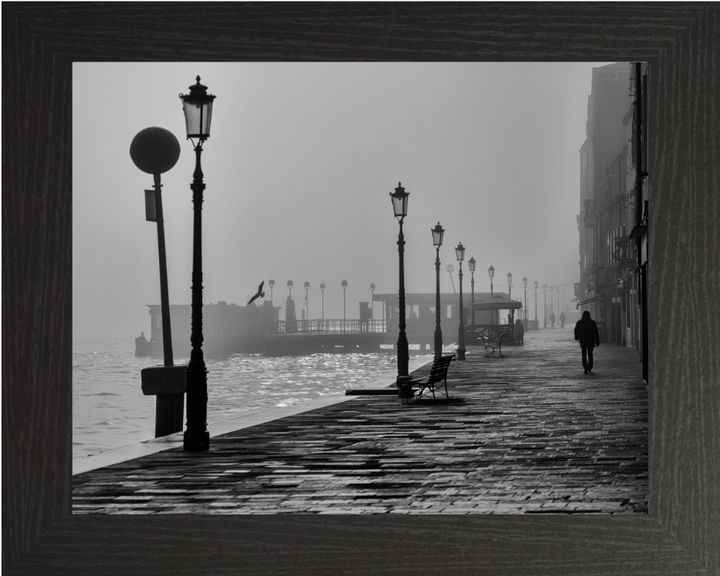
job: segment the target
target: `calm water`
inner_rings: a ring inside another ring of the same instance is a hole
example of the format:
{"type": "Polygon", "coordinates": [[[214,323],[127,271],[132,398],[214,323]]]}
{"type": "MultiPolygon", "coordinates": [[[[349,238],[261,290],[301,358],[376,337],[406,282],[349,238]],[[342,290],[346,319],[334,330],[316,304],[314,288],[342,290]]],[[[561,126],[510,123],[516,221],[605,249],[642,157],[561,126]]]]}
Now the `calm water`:
{"type": "MultiPolygon", "coordinates": [[[[235,355],[223,360],[206,359],[208,373],[208,425],[241,415],[278,407],[284,407],[320,397],[343,396],[346,390],[386,376],[389,384],[397,373],[397,359],[393,353],[369,354],[330,354],[269,358],[258,355],[235,355]]],[[[142,395],[140,373],[143,368],[163,364],[161,359],[134,357],[134,336],[98,336],[75,337],[73,345],[73,457],[82,457],[108,449],[150,439],[154,436],[155,397],[142,395]]],[[[188,358],[175,358],[175,365],[187,364],[188,358]]]]}

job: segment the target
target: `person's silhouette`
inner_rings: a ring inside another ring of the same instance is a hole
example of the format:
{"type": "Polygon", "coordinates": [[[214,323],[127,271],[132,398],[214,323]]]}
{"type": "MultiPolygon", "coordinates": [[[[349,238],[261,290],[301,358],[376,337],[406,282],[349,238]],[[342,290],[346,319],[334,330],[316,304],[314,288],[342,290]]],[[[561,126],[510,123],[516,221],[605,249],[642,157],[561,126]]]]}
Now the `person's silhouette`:
{"type": "Polygon", "coordinates": [[[590,318],[590,311],[584,311],[581,319],[576,323],[574,333],[575,337],[580,343],[582,355],[582,363],[586,374],[592,371],[594,362],[593,351],[594,347],[600,345],[599,334],[596,322],[590,318]]]}

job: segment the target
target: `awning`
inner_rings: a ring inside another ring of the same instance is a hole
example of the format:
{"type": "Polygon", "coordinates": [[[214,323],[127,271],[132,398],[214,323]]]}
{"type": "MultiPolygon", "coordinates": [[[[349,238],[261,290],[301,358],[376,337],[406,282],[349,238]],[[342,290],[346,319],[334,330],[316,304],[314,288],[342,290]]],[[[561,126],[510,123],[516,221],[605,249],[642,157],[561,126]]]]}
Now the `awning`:
{"type": "Polygon", "coordinates": [[[494,298],[492,299],[485,300],[473,303],[472,309],[477,311],[488,310],[503,310],[518,309],[522,308],[521,302],[504,298],[494,298]]]}
{"type": "Polygon", "coordinates": [[[579,301],[576,306],[576,310],[577,309],[582,305],[588,304],[602,299],[606,299],[608,297],[604,294],[600,294],[598,295],[593,297],[582,301],[579,301]]]}

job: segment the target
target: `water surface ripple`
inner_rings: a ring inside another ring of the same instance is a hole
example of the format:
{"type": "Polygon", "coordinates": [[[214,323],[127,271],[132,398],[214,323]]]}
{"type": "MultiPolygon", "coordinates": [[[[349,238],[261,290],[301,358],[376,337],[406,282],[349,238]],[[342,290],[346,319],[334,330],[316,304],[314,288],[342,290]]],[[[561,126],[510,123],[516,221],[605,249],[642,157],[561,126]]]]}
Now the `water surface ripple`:
{"type": "MultiPolygon", "coordinates": [[[[345,389],[361,386],[373,380],[386,377],[389,384],[397,373],[397,359],[393,353],[373,353],[369,354],[317,354],[306,356],[269,357],[237,354],[224,359],[206,359],[208,374],[208,427],[233,417],[279,407],[284,407],[321,397],[344,396],[345,389]]],[[[73,345],[73,457],[82,457],[109,449],[153,438],[156,398],[142,394],[140,375],[142,369],[163,363],[158,359],[134,357],[134,338],[126,336],[92,335],[75,338],[73,345]]],[[[174,358],[175,365],[186,365],[189,358],[174,358]]]]}

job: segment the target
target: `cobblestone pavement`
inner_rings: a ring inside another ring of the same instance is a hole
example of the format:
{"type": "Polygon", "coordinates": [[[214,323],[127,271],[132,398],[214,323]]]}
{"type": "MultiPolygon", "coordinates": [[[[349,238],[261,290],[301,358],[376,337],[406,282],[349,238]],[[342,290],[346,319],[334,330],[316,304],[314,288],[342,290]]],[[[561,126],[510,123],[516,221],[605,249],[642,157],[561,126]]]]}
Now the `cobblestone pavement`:
{"type": "MultiPolygon", "coordinates": [[[[441,514],[646,513],[648,488],[648,394],[641,377],[641,366],[637,350],[604,344],[596,350],[594,373],[585,375],[571,328],[527,332],[524,346],[505,346],[503,358],[469,345],[466,362],[452,362],[448,373],[449,401],[413,400],[404,406],[395,396],[354,396],[343,402],[212,438],[208,453],[186,453],[177,448],[73,476],[73,512],[77,514],[163,514],[167,513],[240,514],[320,513],[333,514],[441,514]]],[[[429,365],[414,373],[418,376],[428,372],[429,365]]]]}

